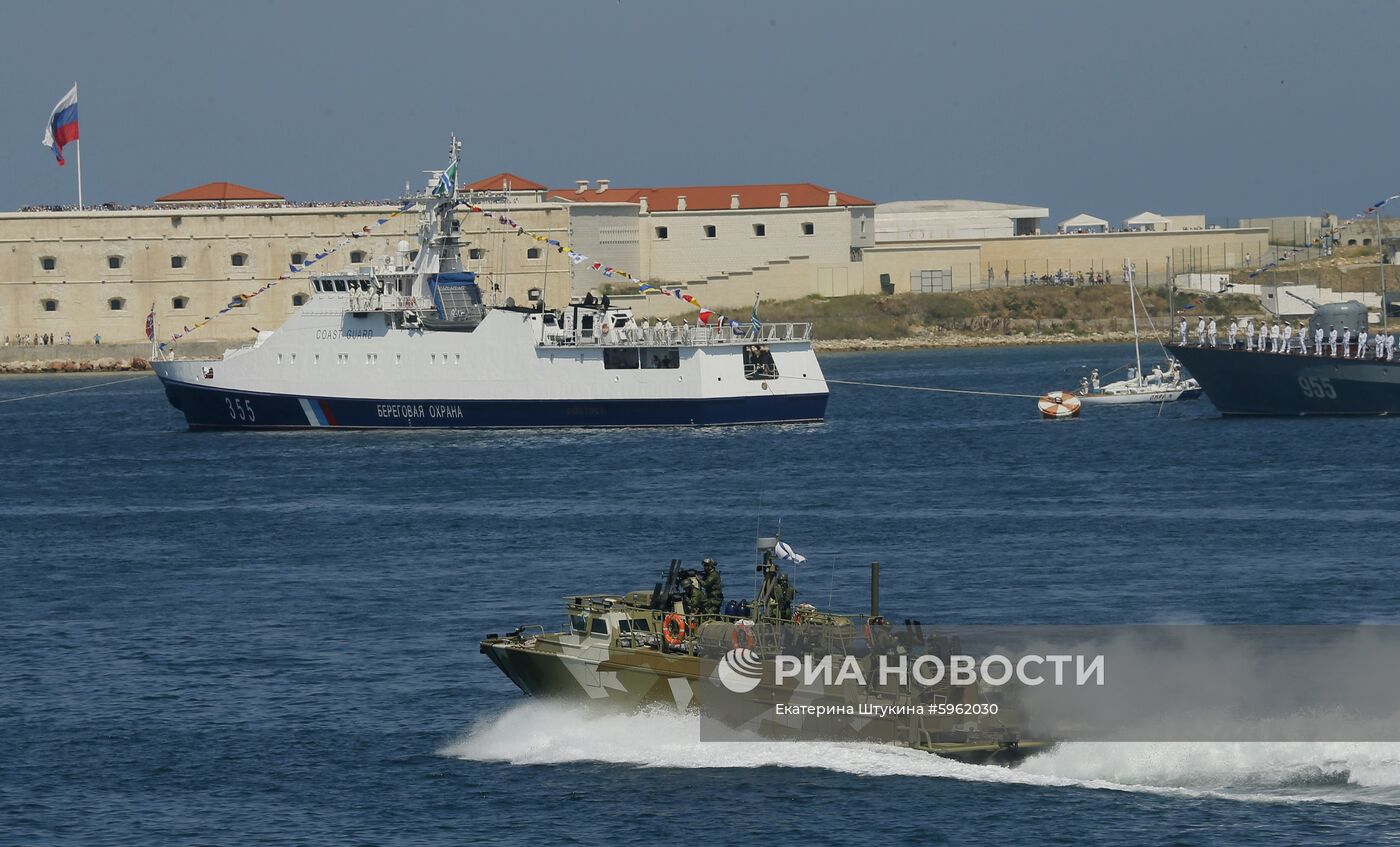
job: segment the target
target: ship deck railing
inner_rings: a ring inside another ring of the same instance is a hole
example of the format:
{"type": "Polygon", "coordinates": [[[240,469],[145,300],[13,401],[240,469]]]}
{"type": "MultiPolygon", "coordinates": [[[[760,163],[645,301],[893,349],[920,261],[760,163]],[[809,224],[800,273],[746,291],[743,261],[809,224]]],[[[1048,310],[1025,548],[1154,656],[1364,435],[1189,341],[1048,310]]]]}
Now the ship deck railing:
{"type": "Polygon", "coordinates": [[[552,333],[539,342],[542,347],[648,347],[742,345],[811,341],[812,335],[812,323],[768,323],[755,328],[749,323],[737,327],[729,326],[654,325],[649,327],[634,324],[604,333],[589,329],[568,330],[552,333]]]}

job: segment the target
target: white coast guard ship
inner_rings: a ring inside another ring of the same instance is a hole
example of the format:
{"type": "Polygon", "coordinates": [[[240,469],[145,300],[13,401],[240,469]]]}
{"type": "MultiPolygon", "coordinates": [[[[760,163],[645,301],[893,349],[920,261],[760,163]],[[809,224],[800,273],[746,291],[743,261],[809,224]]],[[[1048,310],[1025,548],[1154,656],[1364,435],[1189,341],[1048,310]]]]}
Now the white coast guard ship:
{"type": "Polygon", "coordinates": [[[810,343],[811,324],[701,326],[639,325],[628,308],[613,308],[590,297],[559,310],[484,303],[474,275],[462,268],[454,229],[455,189],[433,192],[444,175],[434,171],[426,191],[408,199],[422,205],[418,252],[402,249],[381,263],[312,278],[313,296],[276,331],[260,332],[255,342],[212,360],[181,360],[159,357],[152,363],[169,400],[195,429],[685,426],[822,421],[829,391],[810,343]]]}

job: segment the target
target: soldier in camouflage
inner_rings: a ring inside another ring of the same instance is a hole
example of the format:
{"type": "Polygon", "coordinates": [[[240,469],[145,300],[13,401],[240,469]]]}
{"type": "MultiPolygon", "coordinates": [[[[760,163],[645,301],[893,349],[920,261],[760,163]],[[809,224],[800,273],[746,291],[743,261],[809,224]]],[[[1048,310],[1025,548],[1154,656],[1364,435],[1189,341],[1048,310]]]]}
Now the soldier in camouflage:
{"type": "Polygon", "coordinates": [[[774,594],[777,605],[778,616],[785,620],[790,620],[792,615],[794,592],[790,584],[786,572],[778,575],[774,594]]]}
{"type": "Polygon", "coordinates": [[[701,580],[701,584],[704,591],[704,610],[706,614],[719,614],[723,606],[724,598],[722,577],[718,569],[716,560],[707,556],[702,562],[703,568],[703,576],[701,580]]]}
{"type": "Polygon", "coordinates": [[[705,598],[700,579],[692,575],[685,578],[682,584],[684,595],[683,601],[686,614],[694,616],[705,612],[705,598]]]}

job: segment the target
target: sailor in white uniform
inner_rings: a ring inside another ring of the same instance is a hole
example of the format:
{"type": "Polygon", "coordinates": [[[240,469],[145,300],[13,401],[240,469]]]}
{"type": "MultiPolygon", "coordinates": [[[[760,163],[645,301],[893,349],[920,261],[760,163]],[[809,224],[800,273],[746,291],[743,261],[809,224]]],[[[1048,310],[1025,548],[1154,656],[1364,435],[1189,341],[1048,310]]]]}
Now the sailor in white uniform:
{"type": "Polygon", "coordinates": [[[1228,347],[1233,350],[1236,346],[1239,329],[1238,321],[1232,318],[1227,330],[1228,347]]]}
{"type": "Polygon", "coordinates": [[[1292,335],[1292,326],[1285,321],[1282,323],[1280,339],[1280,348],[1279,352],[1288,353],[1291,347],[1292,335]]]}
{"type": "Polygon", "coordinates": [[[1179,323],[1180,343],[1184,347],[1188,342],[1188,325],[1186,317],[1182,316],[1179,323]]]}
{"type": "Polygon", "coordinates": [[[1206,321],[1202,315],[1198,320],[1196,328],[1197,347],[1202,347],[1205,345],[1206,325],[1206,321]]]}
{"type": "Polygon", "coordinates": [[[1337,356],[1338,333],[1335,326],[1330,326],[1328,338],[1330,349],[1330,356],[1334,358],[1337,356]]]}
{"type": "Polygon", "coordinates": [[[1350,328],[1345,325],[1343,327],[1343,339],[1342,344],[1343,358],[1350,358],[1350,351],[1352,332],[1350,328]]]}
{"type": "Polygon", "coordinates": [[[1261,321],[1258,336],[1256,348],[1258,352],[1265,352],[1266,346],[1268,335],[1268,326],[1267,321],[1261,321]]]}
{"type": "Polygon", "coordinates": [[[1217,346],[1218,328],[1216,320],[1213,316],[1209,322],[1208,326],[1209,346],[1214,349],[1217,346]]]}
{"type": "Polygon", "coordinates": [[[1368,333],[1364,326],[1359,329],[1357,350],[1358,354],[1357,359],[1364,359],[1368,342],[1368,333]]]}
{"type": "Polygon", "coordinates": [[[1314,335],[1314,346],[1315,356],[1323,356],[1323,349],[1324,331],[1320,325],[1316,329],[1314,335]]]}
{"type": "Polygon", "coordinates": [[[1299,346],[1299,351],[1301,355],[1307,355],[1307,328],[1303,321],[1298,321],[1297,335],[1299,346]]]}
{"type": "Polygon", "coordinates": [[[1246,348],[1247,351],[1253,351],[1254,347],[1254,320],[1252,317],[1248,319],[1244,329],[1246,348]]]}
{"type": "Polygon", "coordinates": [[[1280,330],[1279,324],[1276,320],[1270,327],[1269,338],[1269,351],[1277,354],[1279,346],[1280,330]]]}

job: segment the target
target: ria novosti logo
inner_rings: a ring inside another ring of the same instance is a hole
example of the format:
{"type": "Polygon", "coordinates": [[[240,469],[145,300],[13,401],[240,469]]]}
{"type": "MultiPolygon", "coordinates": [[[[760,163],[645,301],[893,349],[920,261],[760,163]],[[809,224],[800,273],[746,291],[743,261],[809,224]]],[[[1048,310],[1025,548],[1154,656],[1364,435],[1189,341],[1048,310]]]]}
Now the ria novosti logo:
{"type": "Polygon", "coordinates": [[[750,648],[734,648],[727,652],[717,664],[716,671],[720,681],[725,688],[734,693],[743,694],[753,691],[762,680],[762,659],[750,648]]]}
{"type": "MultiPolygon", "coordinates": [[[[817,657],[780,654],[774,657],[774,676],[778,686],[791,679],[801,686],[839,686],[850,683],[865,686],[868,678],[877,679],[880,686],[899,685],[935,686],[945,681],[956,686],[989,685],[995,687],[1014,681],[1023,686],[1105,686],[1105,657],[1101,655],[1026,655],[1015,659],[999,654],[978,657],[954,654],[945,659],[932,655],[922,655],[911,661],[907,655],[878,655],[865,668],[854,655],[817,657]]],[[[733,693],[744,694],[753,691],[763,679],[763,659],[750,648],[733,648],[717,664],[716,673],[724,687],[733,693]]]]}

